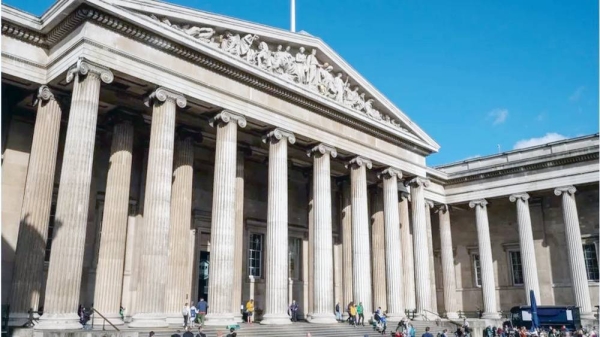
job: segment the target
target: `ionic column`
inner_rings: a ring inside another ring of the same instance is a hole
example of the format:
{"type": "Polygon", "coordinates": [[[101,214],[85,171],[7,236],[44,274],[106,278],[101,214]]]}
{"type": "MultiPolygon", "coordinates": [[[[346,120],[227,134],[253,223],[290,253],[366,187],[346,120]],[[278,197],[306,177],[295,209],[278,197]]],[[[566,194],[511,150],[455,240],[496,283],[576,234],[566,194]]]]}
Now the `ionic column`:
{"type": "Polygon", "coordinates": [[[413,235],[415,282],[416,304],[416,310],[419,315],[427,316],[426,310],[430,311],[431,301],[430,270],[429,266],[428,245],[425,201],[424,196],[424,187],[429,186],[429,180],[421,177],[416,177],[404,183],[411,187],[412,215],[413,235]]]}
{"type": "Polygon", "coordinates": [[[437,314],[437,292],[435,280],[434,256],[433,251],[433,239],[432,232],[431,215],[431,211],[434,206],[433,202],[426,200],[425,203],[425,211],[427,230],[427,245],[429,261],[429,273],[430,277],[431,297],[431,311],[437,314]]]}
{"type": "Polygon", "coordinates": [[[280,129],[275,129],[263,137],[263,141],[269,144],[268,198],[266,248],[267,253],[265,267],[266,274],[265,291],[265,311],[261,324],[291,324],[288,314],[287,291],[288,283],[288,185],[287,142],[295,144],[295,137],[293,133],[280,129]]]}
{"type": "MultiPolygon", "coordinates": [[[[236,198],[235,203],[235,215],[234,246],[239,248],[243,247],[244,229],[244,169],[245,165],[244,161],[245,155],[244,151],[237,151],[236,169],[235,194],[236,198]]],[[[243,322],[242,315],[240,311],[240,305],[245,304],[242,298],[242,271],[244,267],[243,259],[244,251],[243,249],[236,249],[234,255],[233,285],[232,310],[236,322],[243,322]]]]}
{"type": "MultiPolygon", "coordinates": [[[[125,322],[120,319],[119,311],[121,303],[122,287],[124,265],[129,204],[129,198],[132,162],[132,152],[134,133],[132,122],[119,116],[115,116],[115,123],[113,130],[109,168],[107,178],[105,199],[102,222],[102,234],[100,238],[100,245],[96,273],[96,281],[94,291],[94,307],[116,325],[121,325],[125,322]]],[[[95,316],[97,323],[101,322],[102,318],[95,316]]]]}
{"type": "Polygon", "coordinates": [[[528,201],[529,197],[528,193],[513,194],[508,199],[512,202],[516,202],[518,223],[519,237],[521,260],[523,267],[524,286],[526,294],[527,302],[530,305],[530,290],[533,290],[536,298],[537,304],[541,304],[541,299],[539,289],[539,284],[537,272],[537,267],[531,221],[528,201]]]}
{"type": "Polygon", "coordinates": [[[169,325],[181,323],[181,308],[185,302],[190,303],[190,280],[184,276],[189,275],[190,279],[192,274],[189,274],[190,260],[193,256],[189,246],[184,243],[189,242],[191,226],[194,165],[194,135],[186,130],[180,129],[175,142],[175,149],[170,211],[169,247],[167,279],[165,293],[165,311],[169,325]]]}
{"type": "Polygon", "coordinates": [[[562,197],[563,220],[565,224],[565,235],[567,244],[567,248],[573,293],[574,293],[575,303],[580,309],[582,318],[593,319],[593,315],[591,303],[587,276],[583,252],[580,228],[575,196],[576,188],[572,185],[555,189],[554,194],[562,197]]]}
{"type": "Polygon", "coordinates": [[[112,83],[113,73],[106,68],[94,65],[81,58],[67,73],[67,83],[74,81],[72,99],[64,150],[55,218],[55,231],[53,240],[45,294],[45,312],[36,329],[81,329],[77,313],[81,284],[86,228],[88,213],[96,128],[101,82],[112,83]]]}
{"type": "Polygon", "coordinates": [[[371,254],[371,264],[372,268],[371,272],[373,295],[373,301],[372,305],[374,311],[379,307],[385,308],[387,303],[386,294],[387,290],[385,274],[386,270],[385,251],[384,214],[383,198],[381,188],[375,186],[370,189],[369,199],[370,203],[369,210],[370,214],[371,254]]]}
{"type": "Polygon", "coordinates": [[[47,85],[39,87],[37,98],[37,112],[30,155],[23,201],[17,245],[14,260],[14,269],[10,299],[10,324],[21,325],[25,323],[28,318],[28,312],[30,308],[37,313],[42,283],[45,251],[52,199],[61,117],[61,108],[47,85]]]}
{"type": "Polygon", "coordinates": [[[497,309],[496,290],[492,254],[489,226],[487,211],[487,206],[488,202],[484,199],[471,201],[469,204],[470,208],[475,208],[476,216],[476,223],[478,238],[479,255],[481,267],[481,277],[483,297],[484,307],[482,318],[487,319],[499,319],[500,317],[497,309]]]}
{"type": "Polygon", "coordinates": [[[410,198],[408,193],[401,192],[399,197],[400,201],[398,204],[400,219],[401,241],[403,264],[402,263],[403,273],[404,303],[405,308],[411,310],[416,309],[415,280],[414,267],[413,238],[410,221],[410,217],[408,205],[410,198]]]}
{"type": "Polygon", "coordinates": [[[238,126],[242,128],[246,126],[246,118],[228,111],[223,111],[210,120],[210,124],[217,129],[217,137],[215,153],[215,165],[214,178],[210,250],[211,254],[208,299],[210,309],[206,318],[206,325],[228,325],[234,323],[234,317],[232,312],[234,276],[234,262],[235,250],[242,247],[235,247],[236,212],[237,130],[238,126]]]}
{"type": "Polygon", "coordinates": [[[333,273],[332,208],[330,162],[330,157],[336,157],[338,152],[332,147],[324,144],[320,144],[308,151],[308,155],[314,157],[313,172],[313,207],[314,233],[312,246],[313,252],[313,309],[311,323],[337,323],[332,308],[334,308],[333,273]]]}
{"type": "Polygon", "coordinates": [[[392,321],[399,321],[404,315],[404,298],[402,260],[402,254],[400,232],[400,222],[398,208],[398,178],[402,177],[401,171],[391,168],[387,168],[378,175],[383,181],[384,224],[385,238],[385,265],[387,285],[387,316],[392,321]]]}
{"type": "Polygon", "coordinates": [[[344,317],[348,316],[347,309],[346,311],[347,306],[353,299],[353,288],[352,284],[353,272],[352,236],[352,212],[350,180],[344,179],[341,184],[342,196],[341,232],[342,238],[342,255],[343,303],[340,303],[340,308],[343,312],[344,317]]]}
{"type": "Polygon", "coordinates": [[[439,217],[440,234],[441,252],[442,268],[443,286],[444,304],[447,318],[452,319],[458,319],[456,297],[456,287],[453,251],[449,207],[446,205],[440,205],[437,210],[439,217]]]}
{"type": "Polygon", "coordinates": [[[140,248],[139,282],[136,297],[136,312],[129,326],[137,328],[144,327],[167,327],[165,305],[167,277],[175,277],[166,273],[168,270],[169,230],[171,223],[171,201],[176,113],[176,107],[184,108],[187,103],[185,97],[179,94],[163,88],[157,88],[148,98],[145,103],[153,108],[144,201],[144,210],[143,241],[140,248]]]}
{"type": "Polygon", "coordinates": [[[368,199],[366,170],[372,168],[371,160],[358,156],[350,160],[347,166],[351,172],[351,216],[352,226],[353,278],[353,300],[357,303],[362,302],[365,314],[368,316],[372,311],[372,295],[370,241],[369,230],[368,199]]]}

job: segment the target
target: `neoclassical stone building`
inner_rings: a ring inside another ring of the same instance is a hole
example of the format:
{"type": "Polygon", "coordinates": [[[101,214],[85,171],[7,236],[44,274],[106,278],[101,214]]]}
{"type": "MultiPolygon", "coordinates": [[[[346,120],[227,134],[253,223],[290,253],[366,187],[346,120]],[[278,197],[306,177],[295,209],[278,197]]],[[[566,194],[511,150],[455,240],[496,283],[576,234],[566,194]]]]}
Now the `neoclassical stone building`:
{"type": "Polygon", "coordinates": [[[336,302],[362,301],[368,313],[381,305],[396,320],[408,309],[416,309],[419,315],[457,317],[459,313],[481,310],[485,319],[499,319],[512,306],[528,302],[528,290],[535,290],[540,303],[579,305],[583,316],[590,319],[598,299],[598,134],[432,168],[426,165],[426,157],[440,146],[320,39],[164,3],[135,0],[60,0],[40,17],[2,5],[2,304],[10,304],[12,324],[23,323],[29,309],[44,311],[37,329],[78,328],[77,305],[93,306],[116,324],[123,324],[118,313],[123,305],[127,323],[133,327],[158,327],[179,321],[182,305],[204,297],[210,304],[207,324],[221,324],[241,319],[240,305],[252,297],[263,324],[288,324],[287,305],[294,299],[299,302],[301,315],[316,323],[335,322],[333,311],[336,302]]]}

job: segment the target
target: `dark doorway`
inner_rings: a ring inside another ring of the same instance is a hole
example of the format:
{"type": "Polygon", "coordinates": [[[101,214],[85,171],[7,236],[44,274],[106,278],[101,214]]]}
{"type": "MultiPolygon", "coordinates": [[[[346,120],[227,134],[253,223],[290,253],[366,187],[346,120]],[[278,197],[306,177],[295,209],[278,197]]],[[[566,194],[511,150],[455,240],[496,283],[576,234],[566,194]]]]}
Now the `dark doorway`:
{"type": "Polygon", "coordinates": [[[200,254],[199,268],[198,293],[198,297],[196,300],[203,298],[208,302],[208,293],[209,271],[209,267],[210,253],[205,251],[201,251],[200,254]]]}

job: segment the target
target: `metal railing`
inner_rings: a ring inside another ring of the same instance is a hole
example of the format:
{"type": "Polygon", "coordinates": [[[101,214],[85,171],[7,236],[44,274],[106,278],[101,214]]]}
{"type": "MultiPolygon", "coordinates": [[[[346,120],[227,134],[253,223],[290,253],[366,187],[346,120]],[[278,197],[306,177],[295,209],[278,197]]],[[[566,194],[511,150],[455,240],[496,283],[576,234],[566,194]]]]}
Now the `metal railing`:
{"type": "Polygon", "coordinates": [[[97,314],[103,319],[102,330],[105,330],[105,323],[108,322],[116,331],[120,331],[113,323],[98,311],[94,308],[91,308],[92,312],[93,311],[91,319],[92,322],[91,325],[92,330],[94,326],[94,315],[97,314]]]}

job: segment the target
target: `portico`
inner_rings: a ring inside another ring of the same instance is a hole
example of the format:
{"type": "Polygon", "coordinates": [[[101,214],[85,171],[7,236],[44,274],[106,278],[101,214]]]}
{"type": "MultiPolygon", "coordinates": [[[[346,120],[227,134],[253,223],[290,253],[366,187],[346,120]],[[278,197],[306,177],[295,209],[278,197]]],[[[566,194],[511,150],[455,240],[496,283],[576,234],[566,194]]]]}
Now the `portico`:
{"type": "MultiPolygon", "coordinates": [[[[483,318],[497,320],[505,307],[498,290],[496,218],[487,216],[496,199],[510,200],[517,222],[524,293],[532,289],[539,296],[548,279],[537,257],[536,227],[530,207],[530,194],[538,197],[552,191],[560,200],[575,304],[590,318],[592,300],[597,298],[597,287],[588,285],[583,245],[591,228],[580,228],[575,195],[578,187],[597,189],[597,167],[598,137],[574,142],[569,152],[555,149],[564,158],[579,150],[574,167],[565,167],[560,180],[538,169],[537,184],[510,183],[508,188],[484,177],[487,188],[477,189],[480,174],[458,164],[434,169],[426,167],[425,157],[439,149],[439,145],[317,38],[233,20],[168,4],[120,0],[112,4],[90,0],[57,2],[42,20],[3,6],[3,83],[15,100],[3,105],[3,112],[10,112],[12,121],[7,133],[28,131],[27,160],[18,217],[3,217],[3,227],[16,229],[14,258],[6,268],[13,271],[7,286],[3,281],[3,302],[9,302],[14,325],[26,318],[28,310],[44,309],[37,329],[79,329],[77,306],[93,306],[115,323],[137,328],[162,327],[179,322],[182,305],[208,294],[207,325],[226,325],[241,320],[239,308],[250,298],[255,300],[256,313],[262,324],[291,324],[287,312],[290,300],[299,302],[302,317],[316,324],[335,323],[334,306],[362,301],[367,319],[379,304],[393,321],[402,318],[405,309],[417,309],[417,317],[456,316],[469,305],[457,299],[466,288],[461,280],[463,266],[455,266],[467,247],[478,255],[483,318]],[[472,223],[476,243],[461,232],[472,223]],[[39,92],[35,105],[26,99],[30,92],[39,92]],[[125,307],[125,322],[118,316],[120,305],[125,307]]],[[[3,175],[22,172],[3,163],[3,175]]],[[[564,302],[557,298],[540,298],[541,302],[564,302]]],[[[14,135],[5,145],[14,149],[14,135]]],[[[14,155],[10,150],[5,158],[9,164],[14,155]]],[[[521,156],[539,160],[533,152],[521,156]]],[[[492,172],[494,163],[481,163],[492,172]]]]}

